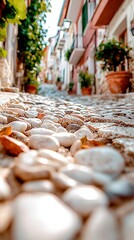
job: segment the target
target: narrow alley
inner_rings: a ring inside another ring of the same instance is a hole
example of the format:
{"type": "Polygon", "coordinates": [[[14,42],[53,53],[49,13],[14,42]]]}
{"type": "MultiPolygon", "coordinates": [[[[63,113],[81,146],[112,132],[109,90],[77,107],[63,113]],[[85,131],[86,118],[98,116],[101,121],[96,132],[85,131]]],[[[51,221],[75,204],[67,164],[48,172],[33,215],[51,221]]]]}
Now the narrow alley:
{"type": "Polygon", "coordinates": [[[60,91],[56,91],[52,85],[47,85],[47,90],[44,96],[21,93],[1,93],[4,100],[1,104],[0,124],[1,128],[0,133],[1,150],[0,157],[0,239],[5,240],[38,240],[42,239],[51,240],[82,240],[93,239],[97,240],[112,239],[128,239],[130,230],[133,237],[133,211],[134,183],[133,179],[134,161],[134,94],[107,95],[85,96],[70,96],[65,93],[60,91]]]}

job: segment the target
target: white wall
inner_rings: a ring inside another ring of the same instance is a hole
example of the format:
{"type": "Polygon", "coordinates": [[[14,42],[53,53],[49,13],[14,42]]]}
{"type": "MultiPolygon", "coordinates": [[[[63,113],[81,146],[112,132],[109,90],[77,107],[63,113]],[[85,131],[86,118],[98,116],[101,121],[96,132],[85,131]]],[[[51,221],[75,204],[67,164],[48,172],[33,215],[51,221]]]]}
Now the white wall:
{"type": "Polygon", "coordinates": [[[119,9],[113,18],[109,25],[108,30],[110,36],[114,36],[118,38],[118,36],[126,29],[122,29],[126,27],[127,28],[128,38],[128,44],[133,47],[134,47],[134,36],[132,36],[130,29],[131,26],[130,25],[131,21],[134,17],[134,0],[125,0],[124,2],[119,9]]]}

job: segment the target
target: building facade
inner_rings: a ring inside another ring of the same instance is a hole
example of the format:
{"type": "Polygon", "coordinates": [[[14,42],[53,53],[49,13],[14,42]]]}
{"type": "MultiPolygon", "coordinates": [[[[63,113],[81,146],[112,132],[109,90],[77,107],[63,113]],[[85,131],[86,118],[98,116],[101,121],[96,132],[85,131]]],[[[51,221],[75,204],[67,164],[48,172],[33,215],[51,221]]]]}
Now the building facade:
{"type": "MultiPolygon", "coordinates": [[[[75,84],[75,91],[80,95],[80,89],[79,85],[78,78],[79,71],[84,69],[86,67],[90,73],[94,75],[94,85],[92,93],[102,93],[109,92],[107,84],[105,78],[105,74],[101,70],[99,63],[97,63],[95,59],[95,55],[96,49],[101,42],[106,38],[115,38],[122,41],[127,44],[134,49],[134,37],[130,31],[131,27],[131,23],[134,18],[134,0],[84,0],[65,0],[63,6],[60,17],[59,23],[60,27],[65,19],[69,19],[72,24],[73,32],[71,42],[72,40],[71,46],[65,45],[72,48],[72,52],[69,60],[69,64],[71,65],[71,75],[75,84]]],[[[129,64],[129,69],[133,74],[131,90],[132,92],[134,88],[134,59],[133,61],[134,55],[133,49],[131,52],[132,59],[129,64]]]]}

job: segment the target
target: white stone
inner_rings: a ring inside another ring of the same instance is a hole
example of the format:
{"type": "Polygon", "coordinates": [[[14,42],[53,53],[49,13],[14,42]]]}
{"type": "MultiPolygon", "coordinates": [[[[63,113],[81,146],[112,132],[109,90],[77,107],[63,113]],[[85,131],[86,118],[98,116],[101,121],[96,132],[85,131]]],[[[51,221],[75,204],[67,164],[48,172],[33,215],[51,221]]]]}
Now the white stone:
{"type": "Polygon", "coordinates": [[[56,187],[57,188],[61,190],[65,190],[71,187],[74,187],[80,184],[80,183],[64,174],[65,173],[59,172],[52,172],[51,177],[51,179],[54,183],[56,187]]]}
{"type": "Polygon", "coordinates": [[[7,123],[7,117],[2,115],[0,115],[0,123],[5,124],[7,123]]]}
{"type": "Polygon", "coordinates": [[[54,133],[52,136],[58,139],[59,142],[61,146],[68,147],[70,147],[77,139],[75,135],[76,134],[65,132],[62,132],[58,133],[54,133]]]}
{"type": "Polygon", "coordinates": [[[16,131],[24,133],[25,132],[27,128],[27,124],[25,122],[19,121],[12,121],[14,122],[10,122],[7,126],[11,126],[14,131],[16,131]]]}
{"type": "Polygon", "coordinates": [[[19,164],[23,164],[26,165],[24,164],[31,166],[34,164],[35,164],[36,161],[37,151],[33,150],[29,150],[29,151],[22,153],[21,152],[17,158],[16,157],[16,162],[21,163],[19,164]]]}
{"type": "Polygon", "coordinates": [[[53,123],[49,123],[45,122],[47,123],[44,122],[41,126],[43,128],[49,129],[55,132],[57,129],[57,128],[53,123]]]}
{"type": "Polygon", "coordinates": [[[99,189],[93,186],[92,186],[81,185],[76,187],[68,189],[63,195],[63,200],[73,209],[78,213],[83,216],[86,217],[93,211],[98,207],[103,206],[107,206],[108,204],[108,199],[106,195],[99,189]]]}
{"type": "Polygon", "coordinates": [[[25,112],[23,109],[17,108],[9,108],[7,109],[17,113],[21,116],[24,116],[25,112]]]}
{"type": "Polygon", "coordinates": [[[21,141],[27,145],[28,139],[26,135],[21,132],[15,131],[13,129],[11,136],[12,137],[20,141],[21,141]]]}
{"type": "Polygon", "coordinates": [[[51,167],[56,170],[57,170],[62,166],[64,166],[62,165],[64,164],[59,161],[50,160],[46,158],[42,157],[36,157],[36,161],[37,163],[42,165],[51,167]]]}
{"type": "Polygon", "coordinates": [[[59,127],[62,125],[59,123],[54,123],[54,126],[58,128],[59,127]]]}
{"type": "Polygon", "coordinates": [[[34,149],[43,149],[41,148],[49,149],[54,151],[58,151],[58,150],[60,146],[59,142],[55,137],[51,136],[45,136],[37,134],[30,136],[28,144],[29,146],[30,147],[34,149]]]}
{"type": "Polygon", "coordinates": [[[68,132],[67,131],[64,127],[61,126],[56,129],[56,133],[64,132],[68,132]]]}
{"type": "Polygon", "coordinates": [[[30,165],[32,166],[21,164],[16,164],[13,169],[14,170],[14,174],[19,178],[24,181],[28,181],[42,179],[46,179],[50,178],[51,172],[55,171],[54,170],[53,168],[49,166],[35,165],[30,165]]]}
{"type": "Polygon", "coordinates": [[[60,163],[60,165],[64,165],[68,164],[68,162],[66,158],[61,154],[51,150],[45,149],[41,149],[40,151],[39,149],[37,156],[40,157],[48,159],[53,161],[56,162],[60,163]]]}
{"type": "Polygon", "coordinates": [[[38,112],[34,110],[29,110],[31,111],[25,111],[25,116],[29,118],[33,117],[37,117],[38,116],[38,112]]]}
{"type": "Polygon", "coordinates": [[[15,240],[70,240],[75,239],[75,237],[80,230],[82,224],[80,218],[69,208],[65,205],[58,198],[51,194],[37,194],[36,195],[24,194],[20,195],[14,202],[14,220],[12,230],[12,238],[15,240]]]}
{"type": "MultiPolygon", "coordinates": [[[[10,225],[12,220],[12,208],[10,202],[5,202],[7,203],[1,203],[0,206],[0,234],[6,231],[10,225]]],[[[1,237],[2,239],[2,236],[1,237]]]]}
{"type": "Polygon", "coordinates": [[[22,103],[17,103],[19,104],[11,104],[10,107],[13,108],[21,109],[26,110],[26,106],[22,103]]]}
{"type": "Polygon", "coordinates": [[[122,240],[133,240],[134,238],[134,210],[131,210],[130,212],[126,214],[127,215],[122,218],[124,219],[121,219],[121,228],[122,236],[122,240]]]}
{"type": "Polygon", "coordinates": [[[84,150],[79,150],[74,156],[75,162],[79,164],[86,165],[93,168],[94,170],[106,173],[107,174],[120,174],[122,171],[124,167],[124,160],[120,153],[116,150],[110,147],[95,147],[93,148],[92,148],[84,150]]]}
{"type": "Polygon", "coordinates": [[[82,127],[82,128],[76,131],[75,134],[77,137],[77,139],[82,139],[80,138],[87,137],[89,139],[93,139],[94,137],[94,136],[91,131],[87,128],[86,127],[82,127]]]}
{"type": "Polygon", "coordinates": [[[49,129],[41,128],[34,128],[32,129],[27,133],[30,135],[34,135],[36,134],[45,135],[43,136],[47,135],[51,135],[55,132],[49,129]]]}
{"type": "Polygon", "coordinates": [[[45,119],[48,119],[54,121],[52,122],[58,123],[59,119],[56,117],[52,115],[52,112],[51,115],[47,115],[43,118],[45,119]]]}
{"type": "MultiPolygon", "coordinates": [[[[90,240],[88,239],[95,240],[120,240],[119,228],[117,220],[113,213],[113,212],[106,208],[100,208],[96,210],[95,210],[92,215],[87,221],[83,229],[82,235],[80,239],[81,240],[90,240]]],[[[129,238],[125,239],[128,240],[128,239],[129,238]]]]}
{"type": "Polygon", "coordinates": [[[40,119],[36,118],[27,118],[26,121],[31,124],[31,128],[32,126],[33,128],[41,126],[42,122],[40,119]]]}
{"type": "Polygon", "coordinates": [[[69,177],[75,180],[84,184],[91,184],[93,181],[93,171],[89,168],[88,167],[76,164],[69,164],[66,166],[61,168],[60,171],[61,172],[68,176],[69,177]]]}
{"type": "Polygon", "coordinates": [[[6,200],[10,198],[11,196],[11,191],[10,187],[7,182],[6,182],[4,178],[0,177],[0,201],[6,200]]]}
{"type": "Polygon", "coordinates": [[[56,191],[54,185],[51,181],[47,180],[40,180],[36,181],[31,181],[27,182],[22,185],[22,191],[27,192],[47,192],[54,193],[56,191]]]}
{"type": "Polygon", "coordinates": [[[70,152],[73,157],[75,153],[82,148],[82,144],[80,140],[76,140],[72,145],[70,149],[70,152]]]}

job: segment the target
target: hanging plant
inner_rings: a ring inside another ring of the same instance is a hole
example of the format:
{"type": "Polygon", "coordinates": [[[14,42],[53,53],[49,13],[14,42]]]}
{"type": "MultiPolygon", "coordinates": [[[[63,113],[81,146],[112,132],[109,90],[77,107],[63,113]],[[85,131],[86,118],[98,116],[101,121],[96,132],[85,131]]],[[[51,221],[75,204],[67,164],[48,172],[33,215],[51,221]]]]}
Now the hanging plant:
{"type": "MultiPolygon", "coordinates": [[[[0,42],[2,42],[4,41],[6,37],[7,27],[9,23],[13,24],[17,23],[18,24],[20,24],[22,19],[23,21],[26,17],[26,5],[24,0],[0,0],[0,42]]],[[[4,49],[3,50],[4,52],[4,49]]]]}
{"type": "Polygon", "coordinates": [[[73,50],[73,48],[70,48],[66,50],[65,53],[65,60],[68,61],[69,61],[71,55],[73,50]]]}
{"type": "Polygon", "coordinates": [[[44,54],[44,49],[46,45],[45,38],[47,31],[45,28],[46,18],[46,13],[51,10],[50,9],[50,5],[51,7],[49,0],[32,0],[27,12],[27,19],[23,21],[22,20],[22,25],[19,26],[19,53],[18,58],[22,60],[20,61],[23,62],[25,67],[25,76],[29,81],[29,76],[31,72],[36,76],[37,75],[39,70],[39,66],[41,62],[41,60],[44,54]]]}
{"type": "Polygon", "coordinates": [[[4,50],[1,46],[0,49],[0,58],[6,58],[7,52],[8,51],[4,50]]]}

